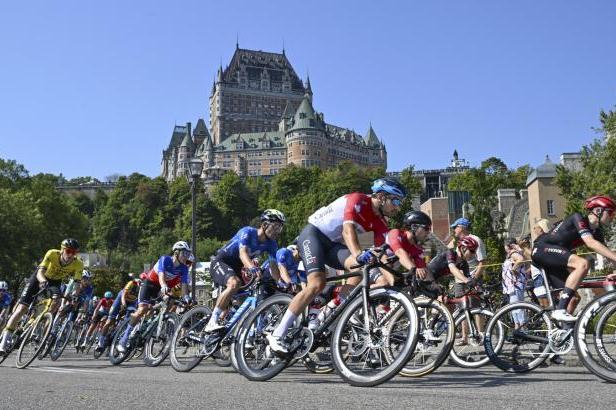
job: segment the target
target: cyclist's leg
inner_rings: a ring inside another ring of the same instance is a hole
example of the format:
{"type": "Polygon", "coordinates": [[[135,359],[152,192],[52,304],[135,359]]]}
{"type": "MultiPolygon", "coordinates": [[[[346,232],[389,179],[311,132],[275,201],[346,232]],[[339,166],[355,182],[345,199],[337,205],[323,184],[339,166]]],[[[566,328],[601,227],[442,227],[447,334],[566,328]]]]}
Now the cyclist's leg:
{"type": "Polygon", "coordinates": [[[22,316],[26,313],[35,296],[39,291],[39,282],[35,272],[29,279],[25,286],[13,312],[8,320],[0,338],[0,351],[5,351],[7,346],[8,340],[16,329],[22,316]]]}
{"type": "Polygon", "coordinates": [[[235,269],[226,263],[217,259],[213,259],[210,270],[212,279],[216,285],[225,287],[224,291],[217,298],[216,303],[211,316],[205,329],[207,331],[211,331],[219,329],[224,326],[218,325],[218,322],[222,314],[228,307],[233,297],[237,292],[241,285],[241,281],[235,269]]]}
{"type": "Polygon", "coordinates": [[[153,300],[158,297],[160,290],[160,286],[156,283],[146,279],[141,285],[140,287],[138,299],[138,310],[130,316],[130,319],[124,333],[120,338],[118,350],[121,354],[126,350],[126,346],[128,342],[131,333],[134,328],[141,319],[143,317],[149,312],[153,300]]]}

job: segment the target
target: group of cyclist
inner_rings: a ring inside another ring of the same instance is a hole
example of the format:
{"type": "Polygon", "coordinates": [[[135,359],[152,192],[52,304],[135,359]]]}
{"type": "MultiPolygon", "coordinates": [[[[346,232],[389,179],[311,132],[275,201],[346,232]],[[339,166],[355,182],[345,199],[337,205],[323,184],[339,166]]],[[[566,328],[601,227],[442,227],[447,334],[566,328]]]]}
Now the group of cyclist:
{"type": "MultiPolygon", "coordinates": [[[[391,218],[397,214],[407,194],[403,185],[393,178],[379,178],[372,183],[371,194],[351,193],[340,197],[312,214],[294,242],[286,247],[279,247],[278,242],[286,221],[285,215],[276,209],[268,209],[261,214],[259,227],[244,226],[211,258],[210,272],[213,283],[224,290],[220,293],[204,331],[209,334],[224,328],[223,318],[235,294],[252,276],[267,277],[282,288],[295,290],[295,295],[280,321],[272,332],[265,335],[270,348],[276,355],[285,356],[289,351],[287,332],[300,316],[323,291],[329,271],[349,271],[358,265],[364,265],[374,261],[375,253],[360,246],[360,238],[365,233],[372,233],[374,246],[388,245],[390,254],[398,257],[394,268],[412,273],[430,289],[436,292],[442,291],[436,282],[444,276],[454,276],[456,294],[461,294],[480,279],[486,251],[480,239],[469,233],[469,221],[462,217],[453,224],[454,233],[453,246],[427,262],[423,253],[423,244],[432,230],[432,220],[425,212],[411,211],[404,215],[401,226],[390,229],[391,218]]],[[[602,229],[614,221],[616,204],[610,197],[602,195],[589,198],[585,204],[586,214],[573,214],[535,240],[531,253],[532,262],[537,268],[544,269],[555,287],[563,288],[557,307],[552,314],[556,321],[575,321],[571,301],[580,282],[589,272],[589,262],[571,251],[582,244],[616,263],[616,254],[604,244],[602,229]]],[[[92,321],[86,336],[92,335],[100,321],[104,320],[97,347],[102,350],[110,343],[109,334],[121,310],[134,311],[117,347],[122,353],[130,341],[132,330],[150,310],[160,296],[168,294],[173,287],[181,288],[181,297],[189,302],[189,268],[195,259],[190,247],[185,241],[177,241],[172,248],[172,254],[161,256],[149,271],[129,281],[114,299],[111,291],[91,306],[92,321]]],[[[54,296],[62,295],[62,280],[71,279],[67,288],[75,303],[84,304],[92,295],[91,276],[77,256],[79,245],[75,239],[65,239],[60,250],[48,251],[38,269],[29,279],[5,327],[0,340],[0,354],[4,349],[21,317],[40,290],[45,288],[54,296]]],[[[375,286],[393,285],[396,278],[385,269],[374,269],[369,277],[375,286]]],[[[337,297],[344,297],[362,278],[354,277],[346,280],[337,297]]],[[[0,307],[7,304],[6,282],[0,282],[0,307]]],[[[52,312],[59,308],[59,299],[54,299],[52,312]]]]}

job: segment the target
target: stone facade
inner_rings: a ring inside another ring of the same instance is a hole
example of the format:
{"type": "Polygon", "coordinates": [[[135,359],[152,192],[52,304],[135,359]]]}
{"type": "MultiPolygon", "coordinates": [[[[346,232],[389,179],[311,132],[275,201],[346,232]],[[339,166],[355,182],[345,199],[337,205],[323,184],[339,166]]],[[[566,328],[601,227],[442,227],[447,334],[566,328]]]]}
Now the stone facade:
{"type": "Polygon", "coordinates": [[[175,126],[168,147],[163,152],[161,174],[169,181],[186,174],[190,158],[200,158],[205,164],[202,176],[207,187],[212,185],[228,171],[233,171],[242,177],[253,176],[271,177],[290,164],[302,167],[317,166],[321,168],[333,167],[347,160],[362,166],[387,167],[387,155],[385,145],[377,136],[371,124],[363,137],[352,130],[326,123],[323,114],[314,110],[312,89],[308,77],[305,85],[298,77],[285,54],[247,50],[237,47],[228,68],[219,67],[210,98],[210,115],[211,133],[207,128],[203,119],[199,119],[193,132],[189,123],[184,126],[175,126]]]}
{"type": "Polygon", "coordinates": [[[530,173],[527,179],[528,202],[529,206],[528,215],[528,221],[531,226],[540,219],[545,218],[552,224],[562,219],[564,215],[566,203],[565,199],[561,195],[560,189],[556,184],[555,180],[556,172],[556,165],[546,156],[546,161],[530,173]]]}

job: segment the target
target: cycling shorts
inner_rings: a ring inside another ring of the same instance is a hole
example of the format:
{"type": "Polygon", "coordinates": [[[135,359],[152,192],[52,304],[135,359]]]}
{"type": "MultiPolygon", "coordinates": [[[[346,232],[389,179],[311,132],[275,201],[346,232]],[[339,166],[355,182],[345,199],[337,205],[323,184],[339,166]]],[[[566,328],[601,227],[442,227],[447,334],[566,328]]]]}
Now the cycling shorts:
{"type": "Polygon", "coordinates": [[[555,289],[563,288],[566,280],[569,275],[569,271],[567,267],[569,258],[572,254],[568,249],[558,245],[548,244],[539,242],[533,247],[531,259],[533,263],[539,268],[543,268],[547,274],[551,287],[555,289]]]}
{"type": "Polygon", "coordinates": [[[344,269],[344,261],[352,254],[344,244],[332,241],[316,227],[308,223],[299,234],[298,241],[299,251],[307,276],[314,272],[326,272],[325,265],[340,270],[344,269]]]}
{"type": "Polygon", "coordinates": [[[138,299],[138,304],[146,304],[150,305],[154,304],[154,302],[159,296],[161,288],[159,284],[146,279],[141,283],[140,287],[138,299]]]}
{"type": "Polygon", "coordinates": [[[241,277],[240,272],[236,272],[233,267],[225,262],[218,258],[212,258],[210,268],[210,274],[213,282],[217,285],[222,287],[226,287],[228,279],[234,276],[241,277]]]}
{"type": "MultiPolygon", "coordinates": [[[[19,303],[25,305],[30,305],[34,299],[35,295],[40,291],[40,284],[37,278],[36,272],[29,279],[20,296],[19,303]]],[[[61,288],[61,280],[55,280],[47,279],[48,283],[47,288],[47,294],[53,297],[56,297],[62,295],[61,288]]]]}

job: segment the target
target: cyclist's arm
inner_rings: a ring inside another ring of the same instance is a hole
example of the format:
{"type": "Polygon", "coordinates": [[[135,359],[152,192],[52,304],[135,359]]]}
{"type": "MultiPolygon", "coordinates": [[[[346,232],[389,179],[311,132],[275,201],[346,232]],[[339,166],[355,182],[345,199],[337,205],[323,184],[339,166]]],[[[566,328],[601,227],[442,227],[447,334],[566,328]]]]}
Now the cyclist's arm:
{"type": "Polygon", "coordinates": [[[359,242],[356,230],[353,223],[350,221],[345,221],[343,224],[342,234],[344,242],[354,258],[358,256],[361,252],[361,248],[359,242]]]}
{"type": "Polygon", "coordinates": [[[476,278],[480,278],[482,275],[484,268],[484,261],[482,260],[483,261],[479,261],[477,265],[472,274],[472,277],[476,278]]]}
{"type": "Polygon", "coordinates": [[[601,242],[597,240],[591,235],[582,235],[582,239],[587,247],[594,251],[611,260],[616,263],[616,252],[611,250],[601,242]]]}
{"type": "Polygon", "coordinates": [[[244,246],[240,246],[239,251],[239,256],[245,268],[251,268],[255,266],[253,261],[250,256],[249,252],[249,248],[244,246]]]}
{"type": "Polygon", "coordinates": [[[45,276],[45,274],[47,270],[47,268],[43,266],[40,266],[37,271],[37,280],[40,282],[46,282],[47,280],[45,276]]]}
{"type": "Polygon", "coordinates": [[[121,302],[122,306],[126,306],[127,305],[125,296],[127,291],[126,288],[123,293],[122,291],[121,302]]]}
{"type": "Polygon", "coordinates": [[[449,263],[448,267],[452,275],[457,279],[463,283],[466,283],[470,280],[464,274],[455,264],[451,263],[449,263]]]}
{"type": "MultiPolygon", "coordinates": [[[[190,295],[189,294],[189,287],[188,283],[183,283],[181,284],[182,296],[190,295]]],[[[194,295],[193,296],[194,298],[194,295]]]]}
{"type": "Polygon", "coordinates": [[[276,263],[272,263],[272,260],[270,263],[270,271],[273,279],[277,281],[278,281],[282,279],[285,283],[290,284],[292,283],[290,276],[286,267],[284,264],[276,263]],[[273,266],[276,269],[272,269],[273,266]]]}
{"type": "Polygon", "coordinates": [[[412,269],[417,267],[415,263],[406,250],[405,250],[401,248],[397,250],[396,249],[395,254],[398,258],[398,260],[400,263],[405,269],[410,271],[412,269]]]}

